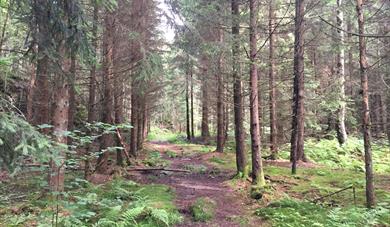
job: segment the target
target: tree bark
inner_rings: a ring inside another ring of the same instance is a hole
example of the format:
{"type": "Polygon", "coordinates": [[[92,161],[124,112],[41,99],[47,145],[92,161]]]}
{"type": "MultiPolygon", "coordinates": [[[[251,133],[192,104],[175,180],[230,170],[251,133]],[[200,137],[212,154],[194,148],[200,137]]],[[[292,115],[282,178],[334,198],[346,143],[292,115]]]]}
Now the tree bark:
{"type": "MultiPolygon", "coordinates": [[[[225,112],[224,98],[225,94],[224,93],[225,88],[224,87],[224,81],[222,68],[223,54],[221,52],[218,61],[218,68],[216,76],[217,82],[217,144],[216,151],[219,152],[223,152],[224,148],[225,140],[225,124],[224,126],[225,121],[225,117],[224,110],[225,112]]],[[[222,43],[224,41],[223,36],[223,32],[221,29],[219,32],[220,40],[218,40],[222,43]]]]}
{"type": "Polygon", "coordinates": [[[195,134],[194,121],[194,103],[193,90],[194,85],[193,78],[193,67],[191,64],[190,75],[190,84],[191,82],[190,93],[191,109],[191,137],[192,139],[195,138],[195,134]]]}
{"type": "MultiPolygon", "coordinates": [[[[33,100],[32,116],[33,120],[32,121],[34,125],[49,124],[50,122],[50,114],[49,116],[50,104],[49,99],[51,95],[49,91],[49,78],[48,65],[50,59],[47,54],[51,46],[51,41],[49,37],[50,32],[47,20],[50,16],[50,12],[46,11],[48,4],[45,0],[36,0],[34,8],[34,12],[36,19],[37,26],[38,30],[35,39],[38,44],[38,48],[37,53],[38,55],[37,60],[35,88],[36,88],[34,93],[33,100]],[[42,45],[45,43],[46,45],[42,45]]],[[[43,132],[48,133],[49,129],[44,129],[43,132]]]]}
{"type": "MultiPolygon", "coordinates": [[[[337,57],[336,55],[337,62],[336,69],[336,73],[338,84],[339,92],[338,90],[339,96],[339,106],[337,112],[337,121],[336,126],[337,138],[340,145],[343,145],[347,140],[347,135],[345,123],[346,107],[345,84],[345,72],[344,55],[345,57],[344,50],[344,34],[342,30],[337,30],[337,57]]],[[[342,9],[342,0],[337,0],[337,4],[336,17],[338,27],[343,28],[344,26],[344,21],[342,9]]]]}
{"type": "Polygon", "coordinates": [[[274,29],[275,29],[274,20],[275,15],[274,10],[274,4],[273,0],[270,0],[269,5],[269,100],[270,122],[270,141],[271,159],[276,160],[278,155],[277,140],[278,134],[276,122],[277,121],[276,110],[276,97],[275,76],[275,72],[274,49],[274,44],[275,40],[274,29]]]}
{"type": "MultiPolygon", "coordinates": [[[[367,71],[368,65],[366,53],[366,45],[364,36],[359,36],[359,57],[361,82],[362,96],[362,107],[363,111],[362,122],[364,138],[365,164],[366,186],[366,204],[368,208],[373,208],[375,205],[374,182],[372,157],[371,144],[371,126],[370,117],[369,102],[368,79],[367,71]]],[[[363,8],[364,0],[356,0],[356,6],[358,21],[359,34],[364,34],[365,30],[364,25],[364,19],[363,8]]]]}
{"type": "MultiPolygon", "coordinates": [[[[96,72],[97,56],[96,52],[97,52],[98,45],[97,41],[98,41],[97,33],[98,27],[98,20],[99,14],[98,16],[99,9],[97,0],[92,0],[93,6],[93,10],[92,41],[93,55],[94,59],[91,65],[89,82],[88,110],[88,115],[87,119],[88,123],[92,123],[96,121],[96,72]]],[[[90,163],[88,155],[92,150],[97,141],[93,141],[86,150],[86,156],[84,174],[85,179],[89,178],[90,172],[90,163]]]]}
{"type": "Polygon", "coordinates": [[[135,82],[133,81],[131,92],[131,123],[132,127],[130,131],[130,152],[133,157],[137,157],[137,116],[138,112],[137,108],[137,97],[135,89],[135,82]]]}
{"type": "MultiPolygon", "coordinates": [[[[109,124],[114,124],[114,116],[115,112],[114,105],[114,90],[113,86],[114,80],[113,59],[114,37],[114,14],[107,9],[105,13],[104,23],[103,46],[103,51],[104,55],[103,66],[104,91],[103,108],[103,122],[109,124]]],[[[109,151],[108,148],[113,147],[114,143],[114,139],[112,134],[103,134],[101,142],[101,149],[106,151],[99,156],[97,164],[97,172],[103,173],[107,170],[108,164],[109,151]]]]}
{"type": "Polygon", "coordinates": [[[304,148],[304,36],[303,38],[304,30],[304,0],[296,0],[295,3],[296,10],[295,15],[295,32],[294,55],[294,83],[293,106],[292,124],[291,145],[291,149],[290,158],[292,161],[292,173],[295,174],[297,161],[301,160],[305,161],[304,148]]]}
{"type": "Polygon", "coordinates": [[[187,140],[190,141],[191,139],[191,131],[190,120],[191,122],[190,116],[190,112],[189,95],[189,69],[186,70],[185,88],[185,92],[186,110],[186,130],[187,140]]]}
{"type": "Polygon", "coordinates": [[[240,28],[239,0],[231,0],[232,18],[232,27],[233,43],[232,47],[233,63],[233,78],[234,82],[233,87],[234,118],[235,128],[236,155],[237,174],[245,177],[248,175],[247,156],[245,149],[245,143],[243,121],[243,115],[242,85],[239,59],[240,53],[239,26],[240,28]]]}
{"type": "Polygon", "coordinates": [[[209,139],[210,135],[209,128],[209,109],[208,80],[208,73],[207,68],[208,66],[206,57],[203,57],[202,62],[203,71],[202,74],[203,78],[202,79],[202,113],[201,132],[201,136],[203,140],[207,143],[209,139]]]}
{"type": "Polygon", "coordinates": [[[257,49],[257,28],[256,30],[257,22],[258,6],[255,0],[249,0],[250,20],[250,44],[249,42],[250,48],[250,125],[251,139],[252,161],[252,185],[264,186],[265,184],[264,174],[262,165],[261,148],[260,130],[259,111],[258,82],[257,67],[256,63],[257,49]]]}

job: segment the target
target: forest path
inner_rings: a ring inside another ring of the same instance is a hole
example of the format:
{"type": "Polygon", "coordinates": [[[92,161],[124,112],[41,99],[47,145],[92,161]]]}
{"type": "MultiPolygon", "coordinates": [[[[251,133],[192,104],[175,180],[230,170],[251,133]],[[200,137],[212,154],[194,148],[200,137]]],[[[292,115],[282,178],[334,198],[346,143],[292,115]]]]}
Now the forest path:
{"type": "Polygon", "coordinates": [[[175,203],[184,217],[184,222],[176,226],[219,226],[223,227],[244,226],[261,226],[261,222],[259,218],[255,217],[251,208],[253,203],[243,192],[236,191],[230,187],[227,183],[233,176],[235,172],[222,171],[208,164],[204,157],[210,154],[195,151],[191,152],[187,152],[188,147],[164,142],[150,142],[147,146],[161,154],[164,159],[170,162],[170,168],[175,169],[186,169],[191,171],[188,173],[182,172],[154,171],[140,175],[142,183],[154,183],[167,185],[175,190],[176,197],[175,203]],[[207,197],[215,201],[216,206],[214,216],[209,222],[194,222],[190,212],[190,207],[197,198],[207,197]]]}

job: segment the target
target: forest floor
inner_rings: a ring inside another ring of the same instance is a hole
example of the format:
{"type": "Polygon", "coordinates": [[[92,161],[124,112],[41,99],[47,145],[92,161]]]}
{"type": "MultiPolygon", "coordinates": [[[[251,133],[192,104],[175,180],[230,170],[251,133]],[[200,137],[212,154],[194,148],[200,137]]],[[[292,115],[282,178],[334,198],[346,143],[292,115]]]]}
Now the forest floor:
{"type": "Polygon", "coordinates": [[[235,226],[260,226],[262,222],[260,218],[253,215],[254,205],[254,201],[245,196],[242,190],[237,190],[230,186],[228,182],[234,177],[235,172],[231,170],[221,170],[207,162],[207,157],[210,157],[210,153],[192,151],[184,146],[168,143],[170,142],[152,142],[147,145],[147,149],[160,152],[162,158],[168,161],[170,169],[177,170],[188,170],[189,172],[164,171],[160,172],[153,171],[132,175],[131,178],[137,177],[139,183],[154,184],[163,184],[171,187],[174,191],[176,196],[175,203],[179,210],[184,216],[184,221],[177,226],[222,226],[226,227],[235,226]],[[200,198],[206,198],[215,204],[213,218],[207,222],[198,222],[194,221],[193,215],[190,210],[192,205],[200,198]]]}

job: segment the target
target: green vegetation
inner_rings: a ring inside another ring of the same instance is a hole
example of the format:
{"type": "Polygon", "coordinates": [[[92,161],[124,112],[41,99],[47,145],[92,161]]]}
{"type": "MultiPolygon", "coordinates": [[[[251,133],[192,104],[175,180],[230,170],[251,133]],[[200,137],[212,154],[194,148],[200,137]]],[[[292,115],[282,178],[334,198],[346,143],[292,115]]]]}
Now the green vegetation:
{"type": "MultiPolygon", "coordinates": [[[[350,137],[345,145],[341,147],[338,143],[336,139],[329,140],[325,139],[318,140],[314,139],[307,139],[305,143],[305,152],[309,159],[317,163],[325,165],[334,168],[343,168],[350,169],[362,172],[364,171],[364,157],[363,140],[354,137],[350,137]]],[[[384,140],[383,143],[377,142],[372,144],[374,167],[374,171],[377,173],[390,173],[390,148],[384,140]]],[[[281,152],[281,156],[284,160],[289,158],[289,148],[287,145],[281,152]]]]}
{"type": "Polygon", "coordinates": [[[359,226],[363,227],[366,226],[385,226],[389,224],[390,218],[390,211],[389,207],[379,206],[375,209],[369,210],[365,208],[352,207],[338,208],[339,207],[328,208],[308,202],[291,199],[282,199],[284,200],[277,201],[270,204],[267,207],[256,210],[256,214],[271,222],[272,226],[288,227],[313,226],[336,227],[343,226],[347,227],[348,226],[352,227],[359,226]]]}
{"type": "Polygon", "coordinates": [[[150,132],[148,134],[147,140],[150,141],[168,142],[171,143],[181,144],[186,142],[184,134],[177,133],[170,131],[172,130],[157,128],[159,127],[152,127],[150,132]]]}
{"type": "Polygon", "coordinates": [[[59,226],[164,226],[170,226],[181,221],[181,217],[173,203],[173,192],[167,186],[161,185],[140,185],[128,180],[120,178],[103,185],[96,186],[79,179],[73,184],[73,189],[59,195],[58,200],[51,196],[46,196],[28,195],[30,198],[28,203],[22,202],[7,204],[0,205],[0,226],[28,226],[35,223],[41,226],[53,226],[57,221],[59,226]]]}
{"type": "Polygon", "coordinates": [[[211,220],[214,216],[215,209],[216,205],[215,201],[207,197],[201,197],[203,198],[198,198],[190,207],[190,211],[192,216],[195,222],[196,221],[205,222],[211,220]]]}
{"type": "Polygon", "coordinates": [[[199,173],[203,174],[206,173],[208,168],[206,166],[202,165],[189,164],[184,166],[184,169],[188,170],[194,173],[199,173]]]}
{"type": "Polygon", "coordinates": [[[169,160],[163,159],[159,151],[153,151],[149,153],[148,152],[148,156],[143,160],[143,162],[146,166],[155,167],[165,167],[169,166],[170,163],[169,160]]]}

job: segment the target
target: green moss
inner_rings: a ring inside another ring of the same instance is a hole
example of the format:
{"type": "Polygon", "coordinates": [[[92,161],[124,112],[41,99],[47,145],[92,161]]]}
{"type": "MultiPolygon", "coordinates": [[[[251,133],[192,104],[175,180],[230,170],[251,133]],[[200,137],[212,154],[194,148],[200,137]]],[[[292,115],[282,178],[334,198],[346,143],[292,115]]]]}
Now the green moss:
{"type": "Polygon", "coordinates": [[[201,197],[203,198],[198,198],[190,207],[190,211],[192,216],[195,222],[196,221],[205,222],[210,220],[214,217],[216,205],[215,201],[207,197],[201,197]]]}

